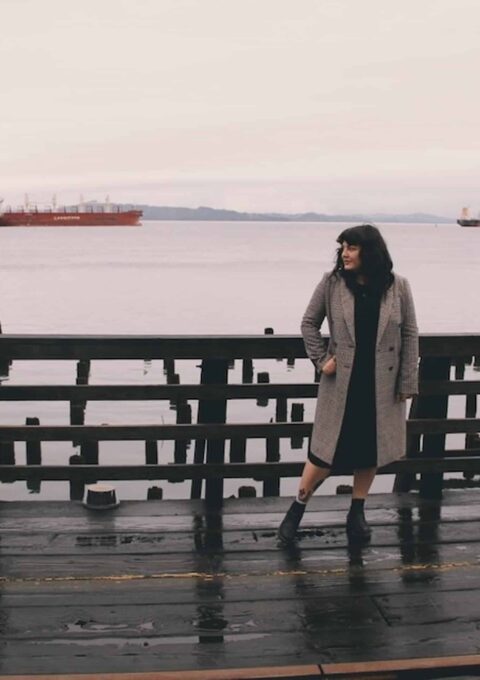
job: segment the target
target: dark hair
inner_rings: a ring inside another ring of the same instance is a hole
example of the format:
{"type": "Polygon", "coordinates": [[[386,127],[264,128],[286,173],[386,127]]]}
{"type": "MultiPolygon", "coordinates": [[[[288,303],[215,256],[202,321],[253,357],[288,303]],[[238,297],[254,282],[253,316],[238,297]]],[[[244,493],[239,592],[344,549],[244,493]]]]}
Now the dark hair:
{"type": "Polygon", "coordinates": [[[365,224],[344,229],[336,239],[340,246],[337,250],[336,263],[332,273],[338,272],[344,279],[348,287],[353,287],[357,273],[364,274],[368,284],[380,294],[385,292],[390,286],[394,279],[392,272],[393,263],[385,241],[380,232],[374,225],[365,224]],[[351,245],[360,245],[360,267],[357,272],[345,271],[342,256],[342,245],[344,241],[351,245]]]}

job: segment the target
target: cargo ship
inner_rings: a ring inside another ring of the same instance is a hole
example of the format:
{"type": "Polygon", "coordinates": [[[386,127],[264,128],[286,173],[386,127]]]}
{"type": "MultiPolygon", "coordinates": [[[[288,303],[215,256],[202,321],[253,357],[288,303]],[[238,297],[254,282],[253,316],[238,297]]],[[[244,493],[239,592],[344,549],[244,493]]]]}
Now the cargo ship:
{"type": "Polygon", "coordinates": [[[471,218],[469,214],[469,208],[464,207],[461,212],[461,217],[457,220],[457,224],[463,227],[480,227],[480,218],[471,218]]]}
{"type": "Polygon", "coordinates": [[[0,199],[0,227],[11,227],[72,226],[76,227],[97,226],[139,226],[142,215],[142,210],[126,210],[110,204],[81,203],[77,206],[73,206],[58,208],[54,204],[49,208],[40,209],[36,206],[30,206],[27,201],[24,207],[14,211],[9,207],[2,211],[2,203],[0,199]]]}

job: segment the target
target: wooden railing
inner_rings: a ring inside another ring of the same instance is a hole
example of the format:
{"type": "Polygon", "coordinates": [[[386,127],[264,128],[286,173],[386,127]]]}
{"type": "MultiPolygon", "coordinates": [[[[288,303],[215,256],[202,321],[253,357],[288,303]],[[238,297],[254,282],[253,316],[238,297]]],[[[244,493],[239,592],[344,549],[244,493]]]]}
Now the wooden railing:
{"type": "MultiPolygon", "coordinates": [[[[310,437],[311,422],[287,422],[288,399],[312,399],[316,397],[318,375],[312,370],[312,383],[253,383],[253,359],[285,359],[291,362],[306,357],[302,337],[270,335],[259,336],[90,336],[0,335],[0,373],[7,374],[11,362],[26,360],[77,360],[77,385],[0,385],[0,401],[64,401],[70,403],[70,426],[45,426],[30,418],[25,426],[9,425],[0,426],[0,479],[4,481],[28,480],[33,484],[41,480],[71,480],[71,497],[77,497],[84,483],[96,479],[141,479],[192,480],[192,497],[200,497],[205,479],[205,498],[212,504],[222,503],[224,478],[252,478],[263,481],[263,495],[279,495],[280,477],[299,477],[304,463],[280,461],[280,439],[310,437]],[[84,425],[85,403],[99,400],[168,400],[176,406],[177,423],[165,425],[84,425]],[[169,385],[88,385],[88,374],[91,360],[163,359],[169,385]],[[227,402],[233,399],[276,399],[275,423],[227,423],[227,402]],[[135,440],[145,442],[145,465],[98,465],[99,442],[109,440],[135,440]],[[41,465],[41,441],[65,441],[79,443],[81,453],[70,460],[71,465],[41,465]],[[175,377],[176,359],[201,360],[201,384],[180,385],[175,377]],[[246,463],[246,441],[253,438],[266,440],[265,463],[246,463]],[[170,440],[175,442],[174,463],[158,462],[157,441],[170,440]],[[232,360],[242,360],[242,384],[228,384],[228,371],[232,360]],[[27,442],[27,465],[15,465],[14,442],[27,442]],[[186,464],[186,442],[195,440],[193,463],[186,464]],[[198,422],[192,423],[188,401],[198,401],[198,422]],[[226,441],[230,441],[229,462],[225,462],[226,441]]],[[[416,473],[421,473],[420,491],[425,496],[441,496],[443,472],[462,472],[468,477],[480,472],[480,419],[476,417],[480,380],[465,380],[465,366],[472,364],[479,368],[480,334],[432,334],[420,336],[420,394],[412,400],[407,426],[407,458],[379,469],[380,474],[396,473],[395,490],[411,490],[416,473]],[[446,418],[449,395],[466,395],[465,418],[446,418]],[[465,447],[445,450],[445,438],[448,433],[465,433],[465,447]]]]}

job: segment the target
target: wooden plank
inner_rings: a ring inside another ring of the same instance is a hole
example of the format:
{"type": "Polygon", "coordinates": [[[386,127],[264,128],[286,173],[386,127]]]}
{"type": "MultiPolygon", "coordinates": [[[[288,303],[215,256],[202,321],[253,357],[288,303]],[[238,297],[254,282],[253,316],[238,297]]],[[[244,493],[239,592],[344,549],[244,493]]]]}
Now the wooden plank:
{"type": "MultiPolygon", "coordinates": [[[[271,398],[316,398],[318,391],[318,384],[312,383],[257,383],[253,384],[225,384],[215,385],[199,384],[169,385],[68,385],[2,385],[0,391],[0,401],[60,401],[83,400],[87,401],[142,400],[170,400],[183,401],[187,400],[246,399],[256,399],[260,397],[271,398]]],[[[469,384],[462,380],[462,385],[469,384]]]]}
{"type": "MultiPolygon", "coordinates": [[[[107,555],[113,552],[118,555],[130,554],[147,557],[160,551],[165,555],[195,552],[199,536],[206,536],[207,532],[195,533],[185,527],[171,526],[145,531],[123,530],[119,527],[114,534],[104,531],[93,532],[64,530],[53,533],[53,521],[49,531],[20,533],[7,527],[1,541],[2,555],[12,557],[30,554],[37,549],[43,555],[71,555],[80,557],[88,554],[107,555]]],[[[421,525],[417,522],[400,527],[393,522],[389,525],[377,526],[368,515],[373,534],[368,550],[363,551],[367,557],[370,551],[380,547],[389,547],[415,553],[419,545],[433,549],[436,544],[461,544],[466,552],[477,548],[480,541],[480,522],[443,522],[438,525],[421,525]],[[420,531],[423,535],[420,540],[416,534],[420,531]],[[399,538],[398,531],[403,531],[404,535],[399,538]]],[[[335,548],[348,548],[348,542],[345,533],[345,515],[342,515],[337,524],[333,525],[324,518],[321,522],[308,518],[298,534],[299,545],[306,555],[310,551],[330,551],[335,548]]],[[[222,535],[222,553],[258,553],[278,550],[276,531],[279,519],[269,528],[252,528],[223,530],[222,535]]]]}
{"type": "MultiPolygon", "coordinates": [[[[284,438],[310,436],[312,423],[298,423],[263,423],[259,424],[247,423],[223,424],[182,424],[160,425],[153,424],[135,425],[103,425],[89,426],[85,425],[65,426],[36,426],[36,427],[4,425],[0,427],[0,442],[23,441],[85,441],[96,440],[100,441],[115,440],[157,440],[214,439],[228,439],[240,437],[255,438],[279,437],[284,438]]],[[[480,418],[462,419],[425,419],[413,419],[407,422],[407,431],[412,434],[417,433],[439,434],[446,433],[476,433],[480,428],[480,418]]]]}
{"type": "MultiPolygon", "coordinates": [[[[400,659],[393,659],[377,661],[346,663],[322,663],[321,668],[322,672],[326,678],[350,677],[355,678],[364,675],[370,675],[374,678],[376,674],[391,673],[402,673],[413,672],[418,673],[429,670],[436,670],[466,672],[473,672],[477,674],[480,669],[480,655],[473,654],[458,656],[442,656],[426,658],[400,659]]],[[[427,677],[436,677],[430,675],[427,677]]],[[[448,677],[444,675],[439,677],[448,677]]]]}
{"type": "Polygon", "coordinates": [[[96,440],[100,441],[115,440],[120,441],[133,440],[137,441],[150,440],[226,439],[242,436],[250,438],[266,438],[272,436],[286,437],[296,436],[307,436],[311,429],[311,424],[302,423],[220,424],[210,424],[131,425],[69,426],[38,426],[34,428],[23,426],[0,426],[0,441],[87,441],[96,440]]]}
{"type": "MultiPolygon", "coordinates": [[[[0,338],[0,359],[26,359],[30,360],[49,359],[153,359],[248,358],[306,358],[303,340],[299,335],[232,335],[183,336],[165,335],[161,336],[145,335],[48,335],[2,334],[0,338]]],[[[451,334],[421,334],[419,340],[420,356],[444,356],[461,357],[480,354],[480,334],[449,333],[451,334]]]]}
{"type": "MultiPolygon", "coordinates": [[[[32,480],[72,480],[89,482],[101,479],[122,480],[165,479],[172,481],[182,481],[186,479],[243,478],[265,479],[271,476],[299,477],[303,468],[303,463],[286,463],[223,463],[147,465],[77,465],[73,466],[57,465],[0,465],[0,477],[1,481],[32,480]]],[[[474,473],[480,473],[480,457],[462,457],[458,456],[453,458],[435,459],[417,459],[398,461],[378,470],[377,474],[390,474],[403,471],[424,472],[457,472],[470,471],[474,473]]],[[[338,476],[339,472],[331,475],[338,476]]]]}
{"type": "MultiPolygon", "coordinates": [[[[0,392],[0,401],[61,401],[82,400],[86,401],[149,400],[180,400],[217,399],[221,398],[234,399],[285,398],[316,398],[318,391],[318,383],[256,383],[248,384],[201,385],[197,384],[171,385],[11,385],[2,385],[0,392]]],[[[440,381],[420,381],[420,393],[424,395],[474,395],[480,393],[480,381],[466,380],[440,381]]]]}
{"type": "Polygon", "coordinates": [[[0,675],[0,680],[273,680],[284,678],[295,680],[309,680],[320,679],[321,675],[317,665],[311,664],[307,665],[256,668],[224,669],[213,668],[206,670],[195,670],[167,671],[139,673],[94,673],[42,675],[22,675],[8,676],[0,675]]]}

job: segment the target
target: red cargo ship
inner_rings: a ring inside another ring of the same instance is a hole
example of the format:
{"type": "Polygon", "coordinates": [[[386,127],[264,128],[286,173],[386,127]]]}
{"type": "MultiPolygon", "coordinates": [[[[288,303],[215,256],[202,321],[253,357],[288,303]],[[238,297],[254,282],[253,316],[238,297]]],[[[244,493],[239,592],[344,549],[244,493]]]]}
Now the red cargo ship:
{"type": "Polygon", "coordinates": [[[40,210],[36,207],[22,209],[14,211],[10,209],[0,212],[0,227],[41,226],[76,226],[80,227],[89,226],[138,226],[143,213],[139,210],[123,210],[119,208],[107,209],[96,207],[85,206],[80,209],[76,208],[50,209],[40,210]]]}

